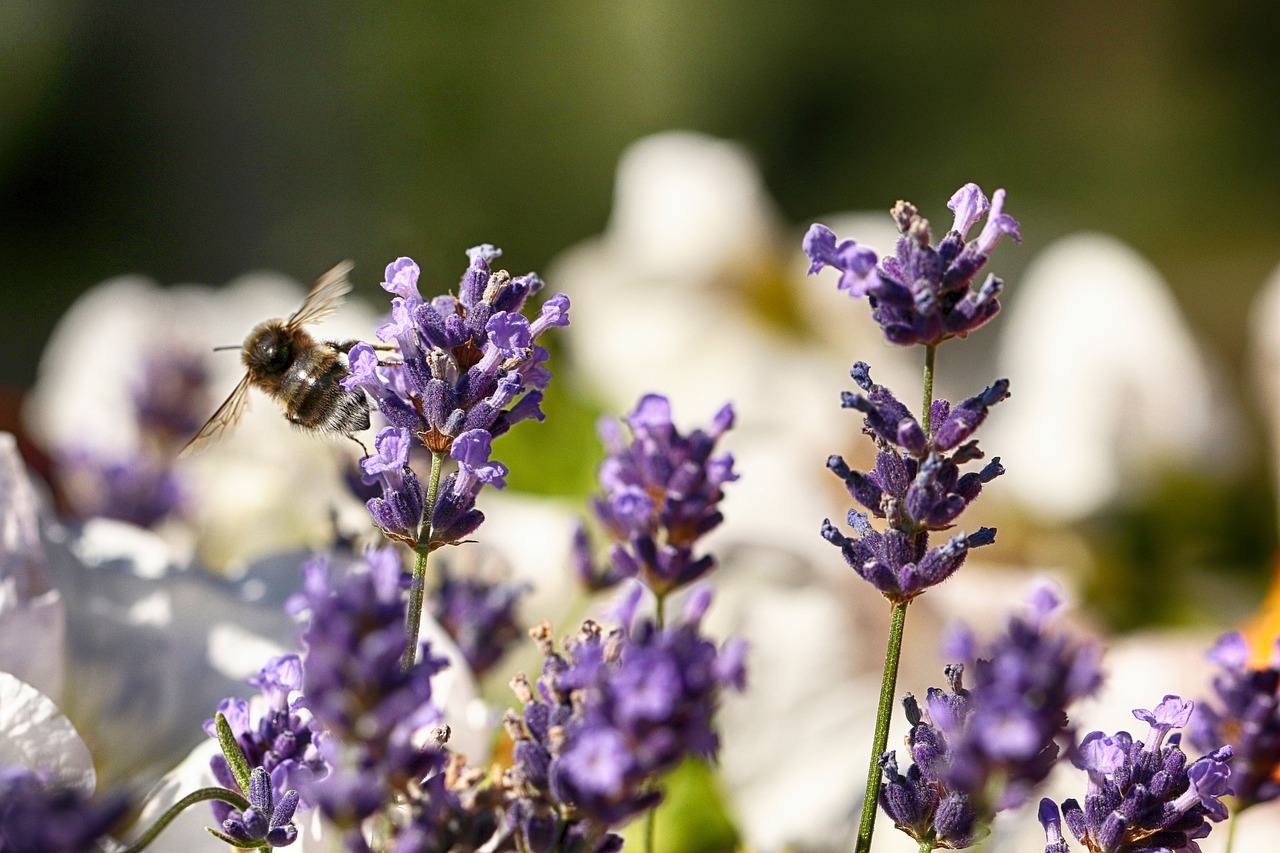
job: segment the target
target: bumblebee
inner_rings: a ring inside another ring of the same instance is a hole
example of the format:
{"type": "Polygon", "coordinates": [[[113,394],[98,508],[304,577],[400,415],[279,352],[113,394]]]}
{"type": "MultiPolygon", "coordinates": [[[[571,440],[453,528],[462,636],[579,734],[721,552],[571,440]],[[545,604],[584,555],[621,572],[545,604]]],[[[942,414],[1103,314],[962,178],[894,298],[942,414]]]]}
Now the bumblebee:
{"type": "Polygon", "coordinates": [[[370,427],[369,405],[362,391],[343,388],[340,382],[350,373],[343,355],[356,343],[315,340],[304,327],[318,322],[338,308],[352,287],[348,277],[353,264],[345,260],[317,279],[301,306],[286,319],[271,319],[257,325],[246,338],[240,352],[246,372],[236,388],[181,451],[182,457],[219,439],[237,423],[248,406],[250,386],[256,387],[280,403],[288,420],[302,428],[324,433],[337,433],[354,438],[353,434],[370,427]]]}

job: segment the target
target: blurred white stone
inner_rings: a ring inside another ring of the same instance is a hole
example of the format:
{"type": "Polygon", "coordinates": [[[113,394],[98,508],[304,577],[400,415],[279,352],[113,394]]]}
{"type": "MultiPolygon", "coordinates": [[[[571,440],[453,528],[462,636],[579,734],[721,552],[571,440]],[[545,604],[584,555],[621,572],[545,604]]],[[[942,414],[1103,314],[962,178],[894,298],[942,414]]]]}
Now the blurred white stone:
{"type": "Polygon", "coordinates": [[[1162,470],[1191,470],[1209,474],[1222,473],[1238,461],[1240,425],[1217,372],[1206,358],[1159,273],[1131,248],[1106,235],[1085,234],[1064,238],[1042,252],[1011,290],[999,350],[1000,374],[1012,378],[1011,394],[985,428],[984,447],[1001,456],[1008,472],[999,483],[1030,509],[1052,520],[1064,522],[1083,517],[1117,501],[1137,497],[1162,470]]]}
{"type": "Polygon", "coordinates": [[[778,233],[777,214],[753,160],[739,144],[691,132],[675,131],[652,135],[631,145],[621,157],[616,177],[614,206],[606,235],[622,266],[612,272],[625,279],[672,278],[710,284],[714,276],[723,272],[726,258],[737,257],[743,266],[768,254],[778,233]]]}

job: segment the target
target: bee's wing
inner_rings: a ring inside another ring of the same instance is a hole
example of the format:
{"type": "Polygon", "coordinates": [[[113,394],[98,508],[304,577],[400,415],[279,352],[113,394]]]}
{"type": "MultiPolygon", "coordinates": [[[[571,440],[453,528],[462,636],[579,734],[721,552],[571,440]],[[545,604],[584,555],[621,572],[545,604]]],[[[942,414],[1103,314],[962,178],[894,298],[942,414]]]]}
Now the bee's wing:
{"type": "Polygon", "coordinates": [[[354,265],[350,260],[341,262],[325,273],[315,282],[300,308],[285,323],[290,327],[316,323],[335,310],[341,305],[343,298],[352,288],[348,276],[354,265]]]}
{"type": "Polygon", "coordinates": [[[242,416],[248,405],[250,380],[247,373],[233,391],[193,438],[180,450],[179,459],[204,448],[219,439],[231,429],[242,416]]]}

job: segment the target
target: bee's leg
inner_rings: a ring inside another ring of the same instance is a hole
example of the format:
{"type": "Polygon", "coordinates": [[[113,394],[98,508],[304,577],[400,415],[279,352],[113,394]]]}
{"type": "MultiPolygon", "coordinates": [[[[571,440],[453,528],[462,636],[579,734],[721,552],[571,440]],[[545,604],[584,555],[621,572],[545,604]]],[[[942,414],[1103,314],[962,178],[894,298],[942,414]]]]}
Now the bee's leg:
{"type": "MultiPolygon", "coordinates": [[[[348,353],[356,344],[363,342],[355,338],[342,341],[331,341],[325,342],[334,350],[341,353],[348,353]]],[[[392,351],[397,348],[395,344],[387,343],[378,343],[364,342],[376,351],[392,351]]]]}

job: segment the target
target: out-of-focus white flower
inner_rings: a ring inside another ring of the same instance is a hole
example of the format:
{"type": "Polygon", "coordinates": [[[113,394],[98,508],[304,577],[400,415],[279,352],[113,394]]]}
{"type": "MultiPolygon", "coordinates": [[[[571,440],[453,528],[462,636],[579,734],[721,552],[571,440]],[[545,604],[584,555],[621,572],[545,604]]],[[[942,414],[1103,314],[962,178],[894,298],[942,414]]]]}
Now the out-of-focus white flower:
{"type": "Polygon", "coordinates": [[[65,609],[61,595],[54,587],[40,539],[38,498],[26,472],[13,436],[0,432],[0,671],[8,672],[58,700],[62,694],[64,671],[64,649],[65,609]]]}
{"type": "MultiPolygon", "coordinates": [[[[213,346],[239,344],[256,324],[274,317],[286,317],[301,304],[306,291],[283,276],[262,273],[243,276],[220,290],[192,285],[163,289],[147,279],[131,276],[109,280],[81,296],[62,319],[45,349],[25,414],[32,438],[52,453],[83,449],[109,459],[138,451],[140,431],[130,414],[132,389],[143,376],[148,360],[180,353],[206,355],[211,377],[209,415],[245,373],[237,351],[212,353],[213,346]]],[[[172,545],[193,548],[206,565],[239,569],[257,557],[328,540],[333,510],[355,503],[342,483],[342,467],[359,453],[353,441],[322,438],[289,424],[277,404],[253,390],[250,410],[234,432],[217,445],[183,462],[180,471],[193,498],[190,524],[165,533],[172,545]]],[[[314,330],[321,339],[367,338],[375,325],[372,313],[353,300],[314,330]]]]}
{"type": "Polygon", "coordinates": [[[90,751],[72,724],[50,697],[8,672],[0,672],[0,767],[17,765],[47,774],[55,781],[90,796],[96,787],[96,776],[90,751]]]}
{"type": "Polygon", "coordinates": [[[1129,247],[1105,235],[1084,234],[1065,238],[1042,252],[1012,290],[1006,318],[1001,321],[1000,372],[1012,378],[1012,395],[991,421],[984,444],[1000,454],[1008,471],[999,484],[1028,507],[1052,520],[1067,521],[1088,515],[1116,501],[1137,495],[1160,471],[1179,468],[1221,473],[1237,461],[1240,425],[1213,366],[1207,360],[1159,273],[1129,247]]]}

